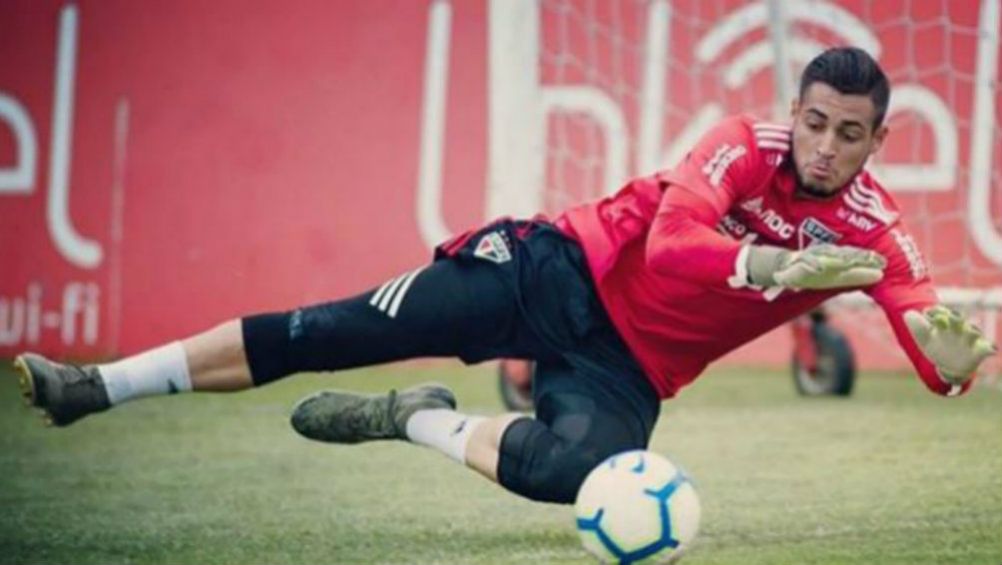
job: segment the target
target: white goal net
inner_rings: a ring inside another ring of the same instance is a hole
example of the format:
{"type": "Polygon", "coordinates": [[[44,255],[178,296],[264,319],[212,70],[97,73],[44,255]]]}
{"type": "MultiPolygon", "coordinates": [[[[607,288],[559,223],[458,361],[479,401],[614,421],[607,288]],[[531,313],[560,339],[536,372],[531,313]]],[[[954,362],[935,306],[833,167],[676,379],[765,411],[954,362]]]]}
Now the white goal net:
{"type": "MultiPolygon", "coordinates": [[[[999,116],[1000,1],[996,0],[542,0],[493,0],[490,7],[491,165],[488,174],[488,207],[506,211],[560,210],[572,203],[614,191],[625,179],[672,165],[708,127],[727,114],[745,112],[785,120],[802,65],[828,46],[851,44],[867,50],[882,64],[892,83],[889,139],[871,169],[894,192],[945,300],[975,312],[987,332],[998,341],[1002,283],[1002,144],[996,132],[999,116]],[[524,112],[530,97],[538,101],[539,113],[524,112]],[[526,195],[525,186],[543,186],[544,190],[526,195]],[[524,140],[540,138],[545,147],[524,140]]],[[[855,308],[851,299],[831,308],[834,317],[855,340],[899,356],[880,313],[871,307],[855,308]]],[[[999,361],[993,360],[989,372],[999,374],[999,361]]]]}

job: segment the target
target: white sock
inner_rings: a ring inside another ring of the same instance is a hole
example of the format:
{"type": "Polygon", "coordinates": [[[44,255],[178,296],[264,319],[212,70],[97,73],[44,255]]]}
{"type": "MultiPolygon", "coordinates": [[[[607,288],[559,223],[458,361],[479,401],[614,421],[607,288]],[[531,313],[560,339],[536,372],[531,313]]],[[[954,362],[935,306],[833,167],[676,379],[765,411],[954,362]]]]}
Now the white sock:
{"type": "Polygon", "coordinates": [[[180,342],[176,341],[152,350],[109,364],[97,365],[104,382],[110,403],[116,405],[128,400],[155,395],[171,394],[190,391],[192,386],[185,352],[180,342]]]}
{"type": "Polygon", "coordinates": [[[461,463],[465,463],[465,453],[467,445],[473,432],[477,426],[487,419],[483,417],[465,415],[449,409],[430,409],[416,411],[408,420],[406,424],[406,435],[412,442],[436,449],[451,458],[461,463]]]}

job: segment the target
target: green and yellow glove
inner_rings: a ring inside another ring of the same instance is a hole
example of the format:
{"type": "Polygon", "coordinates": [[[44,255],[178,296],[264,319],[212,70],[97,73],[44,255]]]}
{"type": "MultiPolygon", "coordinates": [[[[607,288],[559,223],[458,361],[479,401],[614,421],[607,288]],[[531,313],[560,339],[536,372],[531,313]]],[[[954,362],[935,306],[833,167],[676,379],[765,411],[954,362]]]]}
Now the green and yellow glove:
{"type": "Polygon", "coordinates": [[[750,246],[747,265],[749,282],[755,285],[766,287],[780,286],[793,289],[823,289],[846,288],[870,285],[881,280],[887,263],[883,256],[874,251],[851,246],[841,246],[830,244],[818,244],[799,251],[793,251],[771,246],[750,246]]]}
{"type": "Polygon", "coordinates": [[[942,379],[953,385],[960,385],[967,381],[986,358],[998,352],[996,346],[983,336],[979,328],[951,309],[942,305],[938,305],[921,312],[910,310],[904,313],[904,320],[909,330],[922,352],[936,367],[942,379]]]}

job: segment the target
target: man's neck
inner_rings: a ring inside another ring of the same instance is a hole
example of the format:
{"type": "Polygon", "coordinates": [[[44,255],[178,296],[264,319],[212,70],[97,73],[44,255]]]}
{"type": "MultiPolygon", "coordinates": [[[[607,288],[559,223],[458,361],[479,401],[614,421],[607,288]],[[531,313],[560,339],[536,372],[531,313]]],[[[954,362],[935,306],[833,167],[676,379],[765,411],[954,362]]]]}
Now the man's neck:
{"type": "Polygon", "coordinates": [[[798,180],[795,187],[795,195],[800,198],[818,201],[827,201],[833,199],[844,190],[844,186],[832,192],[824,192],[804,185],[798,180]]]}

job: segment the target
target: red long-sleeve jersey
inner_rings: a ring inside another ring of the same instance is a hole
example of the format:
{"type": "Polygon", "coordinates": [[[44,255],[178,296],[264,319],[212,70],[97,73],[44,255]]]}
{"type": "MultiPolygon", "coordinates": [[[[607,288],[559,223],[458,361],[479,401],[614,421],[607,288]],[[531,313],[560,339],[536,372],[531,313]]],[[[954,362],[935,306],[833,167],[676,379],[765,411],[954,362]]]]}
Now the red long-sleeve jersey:
{"type": "Polygon", "coordinates": [[[629,182],[616,195],[568,210],[554,221],[560,229],[582,243],[600,296],[611,319],[663,399],[671,396],[698,376],[711,361],[848,289],[820,291],[752,287],[747,280],[746,263],[749,244],[767,244],[795,250],[823,242],[873,249],[889,260],[883,280],[863,290],[882,307],[900,344],[928,389],[943,395],[959,394],[967,388],[951,386],[940,378],[933,364],[921,353],[906,327],[902,315],[909,309],[922,310],[939,302],[922,256],[900,218],[894,199],[864,170],[833,198],[821,200],[804,197],[796,193],[796,174],[792,160],[790,127],[739,116],[725,119],[701,139],[681,164],[673,169],[629,182]]]}

